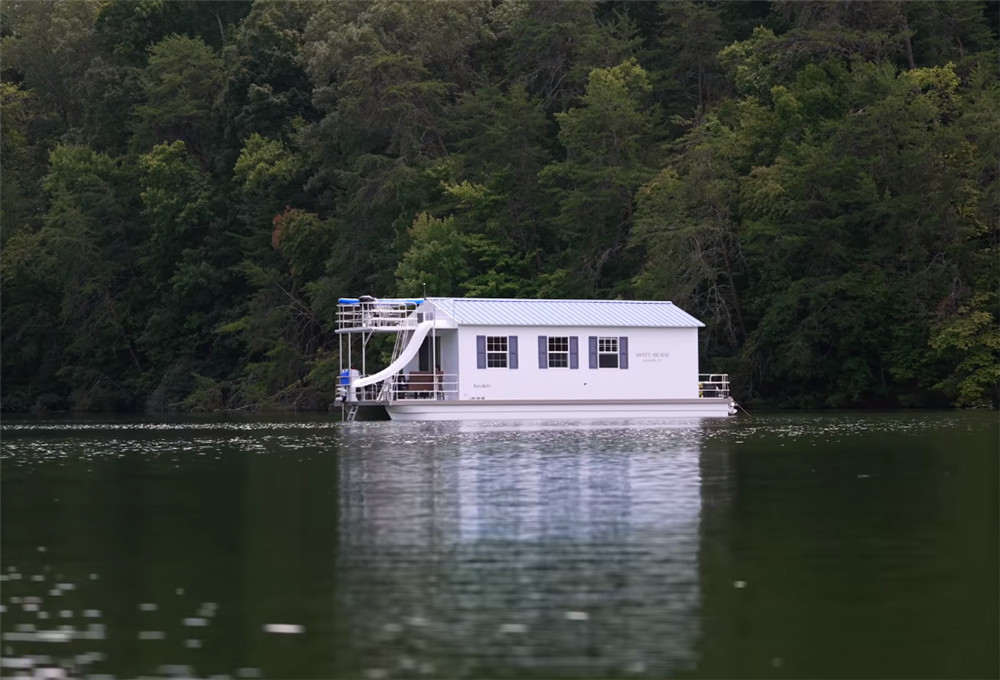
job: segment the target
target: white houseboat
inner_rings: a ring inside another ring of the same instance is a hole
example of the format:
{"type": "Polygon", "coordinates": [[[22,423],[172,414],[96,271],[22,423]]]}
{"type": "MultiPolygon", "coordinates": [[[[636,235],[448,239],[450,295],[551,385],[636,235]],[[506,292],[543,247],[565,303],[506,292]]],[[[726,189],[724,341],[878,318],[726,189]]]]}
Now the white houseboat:
{"type": "Polygon", "coordinates": [[[339,299],[337,332],[340,337],[341,372],[337,398],[346,419],[353,420],[359,408],[381,406],[393,420],[481,420],[712,417],[735,415],[736,405],[729,393],[728,375],[700,375],[698,365],[698,328],[705,325],[670,302],[658,301],[445,298],[381,299],[365,296],[339,299]],[[375,339],[387,335],[396,337],[390,353],[388,341],[375,339]]]}

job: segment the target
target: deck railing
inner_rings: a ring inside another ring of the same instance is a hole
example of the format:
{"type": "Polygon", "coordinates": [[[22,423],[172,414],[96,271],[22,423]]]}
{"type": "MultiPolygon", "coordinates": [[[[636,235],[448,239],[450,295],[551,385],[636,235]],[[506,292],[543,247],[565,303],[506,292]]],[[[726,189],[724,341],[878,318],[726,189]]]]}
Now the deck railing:
{"type": "MultiPolygon", "coordinates": [[[[458,374],[438,372],[436,375],[428,371],[412,371],[405,374],[401,373],[390,377],[380,383],[361,388],[357,394],[357,400],[382,402],[402,400],[452,400],[458,398],[458,374]]],[[[730,398],[730,386],[728,374],[699,374],[699,398],[730,398]]]]}
{"type": "MultiPolygon", "coordinates": [[[[447,400],[456,399],[458,394],[458,375],[439,372],[436,375],[428,371],[412,371],[406,374],[396,374],[379,383],[356,389],[354,400],[366,402],[385,402],[401,400],[447,400]]],[[[345,396],[347,391],[345,386],[344,390],[345,396]]]]}
{"type": "Polygon", "coordinates": [[[420,320],[414,313],[421,301],[415,300],[398,300],[346,301],[342,299],[338,306],[337,317],[338,330],[363,329],[400,329],[416,327],[420,320]]]}
{"type": "Polygon", "coordinates": [[[435,374],[431,372],[412,371],[408,374],[398,374],[386,381],[386,393],[390,401],[416,399],[443,400],[456,399],[458,394],[458,375],[439,372],[435,374]]]}
{"type": "Polygon", "coordinates": [[[728,374],[699,374],[699,397],[709,398],[726,397],[730,397],[730,386],[728,374]]]}

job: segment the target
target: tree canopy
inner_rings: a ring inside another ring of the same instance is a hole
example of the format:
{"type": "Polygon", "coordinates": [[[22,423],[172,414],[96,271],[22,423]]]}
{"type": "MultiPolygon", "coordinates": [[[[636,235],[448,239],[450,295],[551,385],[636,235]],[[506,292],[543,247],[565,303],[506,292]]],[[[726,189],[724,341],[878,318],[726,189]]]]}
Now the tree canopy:
{"type": "Polygon", "coordinates": [[[814,2],[441,0],[436,2],[269,0],[212,2],[11,0],[0,5],[0,397],[3,410],[200,410],[250,408],[324,409],[332,397],[338,344],[333,333],[337,297],[357,294],[519,297],[670,299],[703,320],[702,366],[730,374],[740,403],[803,407],[1000,406],[1000,46],[997,4],[989,2],[814,2]]]}

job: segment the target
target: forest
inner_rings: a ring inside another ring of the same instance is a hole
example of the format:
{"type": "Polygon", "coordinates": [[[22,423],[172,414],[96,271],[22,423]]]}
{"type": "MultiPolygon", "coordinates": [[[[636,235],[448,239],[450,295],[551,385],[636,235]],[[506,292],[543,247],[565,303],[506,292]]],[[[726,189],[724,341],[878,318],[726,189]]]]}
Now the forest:
{"type": "Polygon", "coordinates": [[[338,370],[335,306],[341,296],[448,296],[671,300],[703,321],[701,370],[730,373],[737,401],[750,406],[789,408],[996,408],[1000,403],[1000,10],[997,2],[569,1],[4,0],[0,8],[0,394],[3,412],[122,411],[326,410],[338,370]]]}

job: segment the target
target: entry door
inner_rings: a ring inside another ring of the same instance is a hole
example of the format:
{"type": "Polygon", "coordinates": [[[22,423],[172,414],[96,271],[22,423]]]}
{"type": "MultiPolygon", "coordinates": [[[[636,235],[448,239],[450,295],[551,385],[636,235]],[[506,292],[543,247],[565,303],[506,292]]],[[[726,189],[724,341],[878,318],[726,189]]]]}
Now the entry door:
{"type": "MultiPolygon", "coordinates": [[[[431,354],[432,338],[429,336],[424,339],[418,353],[418,371],[432,371],[430,358],[431,354]]],[[[436,362],[436,366],[440,368],[441,362],[441,339],[437,338],[435,345],[436,362]]]]}

